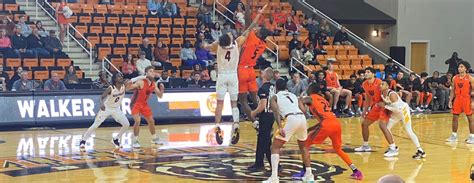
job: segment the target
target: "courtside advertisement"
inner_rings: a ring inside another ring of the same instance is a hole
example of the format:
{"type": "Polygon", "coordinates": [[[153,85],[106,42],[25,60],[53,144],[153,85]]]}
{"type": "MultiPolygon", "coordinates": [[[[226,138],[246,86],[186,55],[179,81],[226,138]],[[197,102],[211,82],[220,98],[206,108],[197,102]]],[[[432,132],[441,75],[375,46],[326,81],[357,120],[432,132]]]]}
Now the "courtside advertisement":
{"type": "MultiPolygon", "coordinates": [[[[88,121],[93,120],[100,107],[99,99],[101,92],[91,92],[82,94],[64,93],[57,95],[41,95],[21,96],[0,96],[1,109],[0,112],[0,123],[30,122],[28,123],[50,122],[79,121],[88,121]]],[[[177,92],[175,93],[165,93],[162,99],[158,99],[154,94],[149,97],[148,103],[152,109],[153,114],[155,119],[188,118],[210,117],[214,116],[217,101],[215,92],[177,92]]],[[[132,94],[126,94],[121,106],[122,111],[130,118],[131,110],[130,102],[132,94]]],[[[225,97],[223,115],[227,116],[231,115],[230,100],[229,96],[225,97]]]]}

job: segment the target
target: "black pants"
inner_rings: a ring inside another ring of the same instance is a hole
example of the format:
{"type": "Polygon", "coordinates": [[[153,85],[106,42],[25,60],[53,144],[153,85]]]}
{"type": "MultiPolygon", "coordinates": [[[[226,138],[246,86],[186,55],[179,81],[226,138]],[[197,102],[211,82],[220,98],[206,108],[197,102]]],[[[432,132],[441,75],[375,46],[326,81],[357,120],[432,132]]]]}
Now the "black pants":
{"type": "Polygon", "coordinates": [[[258,166],[264,166],[264,156],[266,155],[267,160],[271,165],[271,149],[270,149],[272,141],[271,140],[271,133],[273,124],[275,120],[274,117],[273,113],[261,113],[259,116],[259,131],[257,141],[256,154],[255,165],[258,166]]]}

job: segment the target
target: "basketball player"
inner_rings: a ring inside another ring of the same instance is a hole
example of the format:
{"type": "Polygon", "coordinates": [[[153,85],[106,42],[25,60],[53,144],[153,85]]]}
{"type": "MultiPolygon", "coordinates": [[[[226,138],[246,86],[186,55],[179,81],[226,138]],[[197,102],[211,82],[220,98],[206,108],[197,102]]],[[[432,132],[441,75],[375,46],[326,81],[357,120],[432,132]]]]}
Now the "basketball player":
{"type": "Polygon", "coordinates": [[[223,141],[222,132],[219,126],[221,121],[224,99],[227,92],[229,93],[231,101],[233,123],[231,144],[236,144],[239,139],[239,110],[237,106],[238,92],[238,84],[239,82],[237,73],[241,47],[247,39],[250,30],[257,25],[258,21],[267,6],[266,4],[262,9],[258,11],[258,14],[246,31],[244,31],[242,35],[235,39],[231,33],[225,34],[220,37],[219,40],[209,45],[204,42],[204,47],[211,50],[217,50],[218,77],[216,86],[217,100],[217,104],[215,112],[216,134],[216,140],[220,145],[223,141]]]}
{"type": "Polygon", "coordinates": [[[156,136],[155,127],[155,123],[151,109],[147,102],[151,93],[154,91],[158,98],[162,98],[164,91],[164,85],[160,83],[158,87],[153,80],[155,75],[154,70],[154,66],[149,66],[144,69],[146,78],[142,80],[140,80],[135,83],[131,85],[131,89],[136,89],[132,97],[131,105],[132,107],[131,113],[135,123],[133,127],[134,134],[134,138],[132,146],[134,148],[140,148],[141,146],[138,139],[140,122],[141,122],[141,116],[143,116],[148,124],[149,130],[152,136],[151,144],[160,144],[158,137],[156,136]]]}
{"type": "MultiPolygon", "coordinates": [[[[358,180],[362,180],[363,176],[362,172],[356,168],[349,156],[342,150],[342,132],[340,123],[337,119],[335,114],[331,112],[329,102],[322,97],[323,95],[320,94],[319,87],[315,82],[308,87],[308,96],[300,98],[299,102],[300,108],[306,109],[306,106],[308,106],[311,113],[319,122],[312,127],[308,129],[309,133],[303,149],[303,156],[305,157],[303,171],[306,171],[306,167],[311,167],[310,155],[309,150],[310,146],[314,144],[321,144],[328,136],[331,140],[333,148],[335,151],[352,170],[354,174],[351,174],[351,177],[358,180]]],[[[300,176],[304,174],[301,172],[300,176]]],[[[303,110],[304,112],[307,110],[303,110]]],[[[307,169],[310,170],[311,168],[307,169]]]]}
{"type": "MultiPolygon", "coordinates": [[[[297,138],[298,145],[302,154],[303,162],[307,161],[303,153],[306,139],[307,139],[307,131],[306,118],[299,106],[297,96],[287,90],[287,81],[280,79],[276,81],[276,93],[270,100],[270,105],[277,123],[278,127],[274,134],[275,134],[274,140],[271,149],[272,153],[271,158],[272,173],[267,182],[279,182],[278,174],[279,156],[280,150],[286,142],[290,140],[293,135],[297,138]],[[283,123],[281,122],[283,117],[283,123]]],[[[306,171],[302,179],[304,181],[314,181],[314,177],[311,171],[311,167],[307,165],[306,171]]]]}
{"type": "MultiPolygon", "coordinates": [[[[375,69],[368,67],[365,70],[365,76],[367,79],[362,85],[365,92],[365,100],[362,114],[362,118],[364,119],[363,123],[361,124],[363,140],[364,140],[362,147],[355,148],[355,152],[368,152],[372,151],[371,147],[370,147],[368,142],[369,138],[369,126],[375,122],[380,121],[379,126],[381,126],[380,122],[381,123],[387,123],[389,120],[389,116],[388,111],[376,104],[382,102],[381,94],[380,85],[382,81],[375,77],[375,69]],[[368,109],[369,107],[371,107],[369,112],[368,109]]],[[[383,133],[389,144],[389,150],[383,156],[394,156],[398,155],[398,149],[393,141],[392,136],[388,130],[381,127],[383,133]]]]}
{"type": "Polygon", "coordinates": [[[111,115],[114,119],[114,120],[121,124],[122,126],[117,136],[113,137],[111,141],[115,146],[116,148],[120,148],[121,146],[119,139],[123,134],[128,129],[130,125],[128,120],[124,113],[120,109],[121,104],[124,97],[125,96],[126,86],[124,82],[122,73],[117,73],[113,75],[112,81],[112,85],[107,88],[103,93],[100,98],[100,109],[96,116],[95,120],[93,124],[86,132],[80,142],[80,146],[81,150],[84,150],[86,141],[95,130],[111,115]]]}
{"type": "Polygon", "coordinates": [[[421,147],[420,143],[417,136],[414,132],[411,125],[411,119],[410,108],[408,104],[402,100],[398,93],[394,91],[389,89],[389,85],[387,81],[382,81],[380,86],[384,103],[378,103],[379,106],[391,111],[391,113],[388,124],[384,123],[380,123],[381,127],[386,128],[391,133],[390,129],[396,124],[401,121],[404,124],[405,130],[417,148],[417,152],[411,157],[414,159],[420,159],[426,157],[426,154],[421,147]]]}
{"type": "Polygon", "coordinates": [[[458,68],[458,72],[460,73],[453,77],[448,107],[452,108],[453,119],[452,130],[452,135],[445,141],[450,142],[458,142],[457,135],[459,115],[463,112],[466,116],[469,124],[469,129],[470,133],[469,137],[465,142],[469,144],[474,144],[474,124],[472,120],[471,92],[474,88],[474,78],[466,72],[470,69],[470,64],[466,61],[460,61],[458,68]]]}
{"type": "Polygon", "coordinates": [[[270,31],[264,27],[261,27],[258,31],[252,30],[250,31],[247,39],[244,44],[242,48],[238,69],[239,87],[239,101],[242,109],[252,122],[254,122],[254,126],[258,126],[258,122],[250,114],[253,108],[254,110],[258,103],[257,95],[258,87],[255,74],[254,67],[257,61],[266,49],[266,44],[265,39],[270,33],[270,31]],[[252,108],[248,105],[248,93],[250,93],[250,97],[253,104],[252,108]]]}

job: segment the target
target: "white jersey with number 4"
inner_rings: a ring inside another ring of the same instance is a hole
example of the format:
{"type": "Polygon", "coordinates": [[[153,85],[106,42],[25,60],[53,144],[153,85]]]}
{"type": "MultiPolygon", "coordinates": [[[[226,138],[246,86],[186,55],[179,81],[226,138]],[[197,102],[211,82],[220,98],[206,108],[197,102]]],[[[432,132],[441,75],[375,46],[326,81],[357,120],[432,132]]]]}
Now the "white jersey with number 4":
{"type": "Polygon", "coordinates": [[[288,114],[292,113],[294,114],[298,113],[302,113],[299,107],[298,103],[298,99],[296,95],[290,92],[286,91],[280,91],[276,94],[277,98],[277,103],[279,107],[280,113],[281,116],[284,117],[288,114]]]}
{"type": "Polygon", "coordinates": [[[106,98],[104,102],[106,109],[109,108],[119,108],[125,95],[125,87],[123,84],[122,87],[119,89],[114,86],[108,86],[112,88],[111,92],[106,98]]]}
{"type": "Polygon", "coordinates": [[[228,73],[237,72],[237,70],[239,62],[240,54],[240,50],[236,41],[234,41],[234,43],[227,47],[224,47],[218,46],[217,53],[217,58],[218,72],[221,73],[228,73]]]}

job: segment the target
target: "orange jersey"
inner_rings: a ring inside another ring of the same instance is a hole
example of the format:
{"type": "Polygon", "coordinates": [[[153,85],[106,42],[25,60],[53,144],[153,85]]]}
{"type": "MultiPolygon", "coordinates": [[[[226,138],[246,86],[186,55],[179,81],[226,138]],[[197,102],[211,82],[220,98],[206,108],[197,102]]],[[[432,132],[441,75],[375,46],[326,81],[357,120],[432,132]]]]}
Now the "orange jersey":
{"type": "Polygon", "coordinates": [[[332,72],[326,71],[326,78],[325,78],[327,83],[327,87],[337,88],[339,87],[338,82],[338,76],[336,72],[332,72]]]}
{"type": "Polygon", "coordinates": [[[315,117],[317,117],[319,121],[323,121],[329,119],[336,119],[335,113],[331,112],[330,106],[327,100],[319,95],[315,94],[313,94],[310,96],[312,100],[312,104],[308,106],[310,111],[315,117]]]}
{"type": "Polygon", "coordinates": [[[471,76],[467,74],[463,77],[462,77],[459,75],[457,75],[453,77],[453,81],[455,96],[457,98],[470,98],[471,92],[471,76]]]}
{"type": "Polygon", "coordinates": [[[382,101],[380,85],[382,81],[380,79],[376,78],[375,79],[373,83],[368,82],[370,81],[368,80],[364,81],[362,85],[363,88],[367,95],[367,96],[371,98],[372,103],[368,105],[372,106],[377,103],[382,101]]]}
{"type": "Polygon", "coordinates": [[[251,67],[255,66],[258,58],[262,55],[266,48],[266,43],[259,38],[257,36],[254,30],[250,31],[247,39],[242,48],[241,56],[240,58],[239,67],[251,67]]]}
{"type": "Polygon", "coordinates": [[[147,104],[147,101],[150,94],[154,91],[155,87],[155,83],[153,82],[150,83],[147,79],[143,80],[144,83],[143,88],[136,90],[132,98],[132,104],[147,104]]]}

